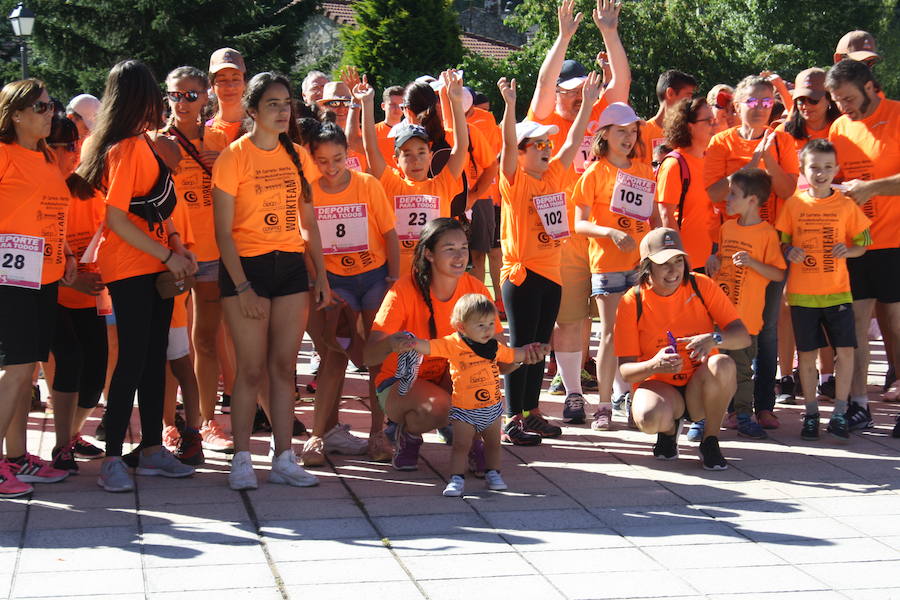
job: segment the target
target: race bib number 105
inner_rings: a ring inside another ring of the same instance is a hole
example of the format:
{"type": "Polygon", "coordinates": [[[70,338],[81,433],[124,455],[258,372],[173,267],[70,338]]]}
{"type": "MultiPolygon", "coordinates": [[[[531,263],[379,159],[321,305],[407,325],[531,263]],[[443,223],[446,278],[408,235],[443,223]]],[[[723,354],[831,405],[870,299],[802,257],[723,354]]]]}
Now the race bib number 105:
{"type": "Polygon", "coordinates": [[[40,289],[44,256],[44,239],[40,237],[11,234],[0,234],[0,285],[33,289],[40,289]]]}
{"type": "Polygon", "coordinates": [[[547,235],[556,240],[566,238],[570,236],[566,207],[565,193],[552,194],[537,196],[533,197],[534,205],[543,227],[547,235]]]}
{"type": "Polygon", "coordinates": [[[616,181],[610,201],[610,210],[615,213],[643,221],[648,221],[652,213],[655,194],[656,182],[625,173],[620,170],[617,174],[616,181]]]}

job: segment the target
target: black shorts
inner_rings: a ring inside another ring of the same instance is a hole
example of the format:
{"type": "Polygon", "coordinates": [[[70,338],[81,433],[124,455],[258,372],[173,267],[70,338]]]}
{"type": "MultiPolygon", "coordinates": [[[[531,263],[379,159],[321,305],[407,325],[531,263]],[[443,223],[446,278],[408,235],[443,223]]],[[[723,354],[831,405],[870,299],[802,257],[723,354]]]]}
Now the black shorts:
{"type": "Polygon", "coordinates": [[[689,422],[694,422],[689,412],[686,400],[686,392],[687,384],[683,385],[679,385],[669,384],[677,391],[678,391],[684,401],[684,410],[683,414],[679,418],[689,422]]]}
{"type": "Polygon", "coordinates": [[[883,303],[891,303],[900,302],[900,248],[888,248],[868,251],[860,257],[847,259],[847,263],[850,279],[852,295],[854,300],[874,299],[883,303]]]}
{"type": "Polygon", "coordinates": [[[476,201],[473,206],[472,211],[471,225],[469,235],[469,246],[470,250],[486,253],[491,249],[494,237],[495,221],[492,199],[482,199],[476,201]]]}
{"type": "Polygon", "coordinates": [[[494,205],[494,220],[495,226],[493,238],[491,245],[491,249],[501,248],[500,238],[501,236],[501,210],[500,206],[494,205]]]}
{"type": "Polygon", "coordinates": [[[24,364],[47,361],[52,340],[56,325],[58,282],[44,285],[37,290],[7,286],[0,286],[0,366],[24,364]]]}
{"type": "Polygon", "coordinates": [[[811,352],[829,345],[835,348],[846,347],[856,348],[857,344],[855,326],[854,312],[850,303],[847,303],[825,308],[814,308],[795,306],[790,307],[793,331],[795,337],[797,350],[803,352],[811,352]]]}
{"type": "MultiPolygon", "coordinates": [[[[309,291],[310,287],[308,274],[303,253],[276,251],[261,255],[250,257],[240,257],[241,264],[245,275],[250,282],[253,290],[258,296],[269,299],[309,291]]],[[[222,298],[237,295],[234,283],[223,264],[219,274],[219,285],[222,298]]]]}

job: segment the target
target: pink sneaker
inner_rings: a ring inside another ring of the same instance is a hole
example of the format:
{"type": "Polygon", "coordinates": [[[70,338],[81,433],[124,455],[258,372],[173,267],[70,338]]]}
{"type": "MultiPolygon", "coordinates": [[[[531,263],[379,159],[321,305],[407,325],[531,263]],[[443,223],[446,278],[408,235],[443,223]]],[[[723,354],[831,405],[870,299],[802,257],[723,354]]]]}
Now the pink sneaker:
{"type": "Polygon", "coordinates": [[[164,427],[163,433],[163,446],[171,452],[175,453],[179,447],[181,436],[176,426],[171,425],[164,427]]]}
{"type": "Polygon", "coordinates": [[[232,440],[221,428],[215,420],[210,420],[201,428],[200,433],[202,440],[202,449],[229,454],[234,454],[234,444],[232,440]]]}
{"type": "Polygon", "coordinates": [[[773,412],[769,410],[762,410],[757,415],[757,423],[765,429],[775,429],[779,428],[780,424],[779,420],[773,412]]]}
{"type": "Polygon", "coordinates": [[[591,429],[597,431],[608,431],[612,429],[612,410],[611,406],[603,403],[593,415],[593,420],[591,424],[591,429]]]}
{"type": "Polygon", "coordinates": [[[34,491],[32,486],[19,480],[14,473],[14,466],[8,461],[4,460],[0,460],[0,498],[14,498],[30,494],[34,491]]]}
{"type": "Polygon", "coordinates": [[[26,483],[53,483],[61,481],[68,477],[69,472],[64,470],[53,468],[49,462],[44,460],[37,456],[26,453],[21,463],[8,461],[7,462],[11,467],[12,472],[19,481],[26,483]]]}
{"type": "Polygon", "coordinates": [[[737,430],[738,426],[738,421],[737,416],[735,412],[731,412],[726,414],[725,418],[722,425],[724,428],[732,430],[737,430]]]}

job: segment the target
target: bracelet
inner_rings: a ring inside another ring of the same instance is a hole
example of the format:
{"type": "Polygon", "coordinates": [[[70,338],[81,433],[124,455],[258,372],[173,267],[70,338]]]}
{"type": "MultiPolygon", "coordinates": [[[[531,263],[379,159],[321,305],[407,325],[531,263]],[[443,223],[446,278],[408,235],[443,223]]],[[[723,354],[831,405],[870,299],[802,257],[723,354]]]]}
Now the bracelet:
{"type": "Polygon", "coordinates": [[[349,108],[352,109],[358,109],[362,106],[360,104],[355,102],[352,102],[349,104],[349,108]]]}
{"type": "Polygon", "coordinates": [[[240,294],[246,291],[251,288],[251,283],[249,280],[245,280],[244,282],[240,284],[235,287],[236,294],[240,294]]]}
{"type": "Polygon", "coordinates": [[[170,260],[174,253],[174,250],[170,249],[169,252],[169,253],[165,260],[162,261],[162,264],[168,264],[166,263],[170,260]]]}

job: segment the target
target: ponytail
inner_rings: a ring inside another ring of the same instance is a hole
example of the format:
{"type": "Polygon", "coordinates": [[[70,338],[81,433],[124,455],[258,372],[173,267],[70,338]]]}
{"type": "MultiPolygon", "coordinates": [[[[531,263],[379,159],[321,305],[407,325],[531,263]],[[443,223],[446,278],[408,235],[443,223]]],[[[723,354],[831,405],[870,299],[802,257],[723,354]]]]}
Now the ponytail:
{"type": "Polygon", "coordinates": [[[292,141],[287,133],[281,133],[279,136],[279,141],[289,155],[298,173],[300,179],[301,193],[304,203],[308,203],[312,201],[311,187],[305,175],[300,158],[292,141]]]}

